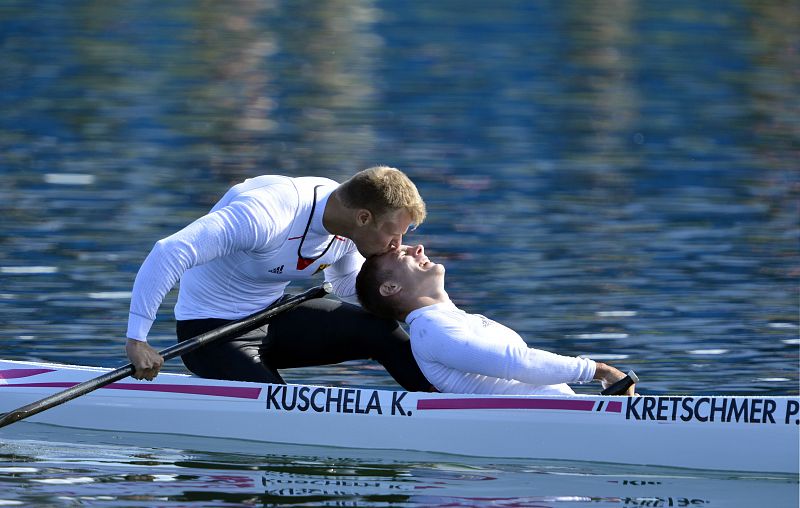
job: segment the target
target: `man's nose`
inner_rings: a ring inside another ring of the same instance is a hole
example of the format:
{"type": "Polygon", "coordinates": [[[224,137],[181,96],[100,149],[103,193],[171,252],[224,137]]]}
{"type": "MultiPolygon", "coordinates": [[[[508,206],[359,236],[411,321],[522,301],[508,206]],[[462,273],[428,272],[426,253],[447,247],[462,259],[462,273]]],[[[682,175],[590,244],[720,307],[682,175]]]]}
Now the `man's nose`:
{"type": "Polygon", "coordinates": [[[414,251],[413,251],[415,256],[419,256],[423,254],[424,254],[424,249],[423,245],[419,244],[414,247],[414,251]]]}

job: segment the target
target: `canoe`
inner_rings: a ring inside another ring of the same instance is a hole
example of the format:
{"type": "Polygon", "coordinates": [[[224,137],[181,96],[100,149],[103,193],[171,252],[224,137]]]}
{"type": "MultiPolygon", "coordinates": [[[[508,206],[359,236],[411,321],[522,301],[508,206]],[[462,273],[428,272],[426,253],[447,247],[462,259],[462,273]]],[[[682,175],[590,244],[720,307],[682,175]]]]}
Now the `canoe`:
{"type": "MultiPolygon", "coordinates": [[[[152,382],[124,379],[31,417],[27,421],[68,427],[119,432],[138,432],[349,448],[423,451],[483,457],[603,462],[729,471],[787,473],[800,473],[800,396],[735,396],[703,395],[612,397],[588,395],[560,396],[498,396],[410,392],[381,389],[290,384],[277,385],[204,379],[182,374],[162,373],[152,382]]],[[[0,413],[10,411],[110,371],[104,368],[46,363],[0,360],[0,413]]]]}

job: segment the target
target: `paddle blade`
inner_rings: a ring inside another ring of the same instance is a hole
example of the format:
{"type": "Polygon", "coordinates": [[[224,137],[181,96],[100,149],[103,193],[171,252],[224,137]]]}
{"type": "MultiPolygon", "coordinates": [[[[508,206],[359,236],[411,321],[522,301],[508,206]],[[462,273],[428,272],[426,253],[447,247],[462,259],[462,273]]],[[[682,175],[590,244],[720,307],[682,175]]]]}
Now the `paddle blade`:
{"type": "MultiPolygon", "coordinates": [[[[332,291],[331,283],[326,282],[302,293],[287,298],[280,302],[250,316],[227,324],[219,328],[162,350],[160,354],[167,360],[189,352],[211,342],[248,331],[262,325],[272,317],[310,299],[323,297],[332,291]]],[[[4,414],[0,418],[0,428],[11,424],[78,397],[89,393],[97,389],[132,375],[136,371],[132,363],[49,396],[4,414]]]]}
{"type": "Polygon", "coordinates": [[[0,420],[0,428],[6,426],[83,395],[101,387],[122,379],[131,375],[134,371],[134,367],[130,364],[104,374],[96,378],[78,384],[67,389],[3,414],[0,420]]]}

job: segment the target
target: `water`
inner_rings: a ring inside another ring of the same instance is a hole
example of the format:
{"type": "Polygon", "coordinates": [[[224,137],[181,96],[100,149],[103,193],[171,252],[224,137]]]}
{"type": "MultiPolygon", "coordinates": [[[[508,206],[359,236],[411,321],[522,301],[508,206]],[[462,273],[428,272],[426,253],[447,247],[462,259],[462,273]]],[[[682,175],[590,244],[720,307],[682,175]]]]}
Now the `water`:
{"type": "MultiPolygon", "coordinates": [[[[242,1],[218,3],[129,1],[29,2],[6,0],[0,4],[0,349],[1,357],[116,367],[124,361],[122,348],[130,286],[140,263],[153,243],[205,212],[230,185],[255,174],[321,175],[339,179],[378,162],[402,168],[416,181],[429,207],[429,220],[407,239],[424,243],[431,258],[447,264],[449,294],[463,308],[490,316],[518,330],[533,345],[565,354],[586,355],[640,373],[642,393],[798,394],[800,270],[798,65],[800,9],[792,2],[528,2],[242,1]]],[[[412,455],[365,457],[360,453],[313,449],[253,450],[243,446],[148,440],[118,446],[106,437],[23,424],[0,438],[0,501],[27,505],[178,506],[289,504],[453,504],[664,506],[692,498],[710,506],[758,506],[753,495],[797,505],[796,481],[612,468],[566,465],[504,463],[412,455]]],[[[382,370],[366,361],[291,372],[284,377],[315,383],[396,386],[382,370]]],[[[157,348],[174,343],[170,293],[150,338],[157,348]]],[[[164,370],[183,371],[178,362],[164,370]]]]}
{"type": "Polygon", "coordinates": [[[0,485],[25,485],[14,498],[24,505],[103,506],[254,506],[270,505],[313,506],[466,506],[598,507],[737,506],[795,506],[797,502],[797,480],[779,475],[719,473],[660,468],[636,468],[615,464],[580,464],[551,461],[493,460],[434,454],[332,449],[213,440],[202,440],[156,435],[115,435],[90,431],[70,431],[70,443],[63,442],[63,430],[36,424],[25,424],[26,429],[7,427],[11,440],[0,443],[0,485]]]}

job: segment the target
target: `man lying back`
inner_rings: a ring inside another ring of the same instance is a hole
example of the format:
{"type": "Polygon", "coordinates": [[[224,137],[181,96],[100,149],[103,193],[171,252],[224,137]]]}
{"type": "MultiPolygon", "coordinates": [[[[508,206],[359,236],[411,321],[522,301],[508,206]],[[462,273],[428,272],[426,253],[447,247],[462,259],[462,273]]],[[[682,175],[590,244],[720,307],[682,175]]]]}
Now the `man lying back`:
{"type": "MultiPolygon", "coordinates": [[[[356,282],[357,297],[365,309],[379,316],[404,321],[409,325],[412,352],[423,374],[438,391],[453,393],[501,394],[575,394],[566,383],[582,383],[599,380],[604,388],[624,377],[623,373],[614,367],[585,358],[564,356],[529,347],[516,331],[481,315],[464,312],[452,303],[445,289],[445,267],[429,260],[422,245],[411,246],[403,245],[399,249],[368,258],[362,267],[356,282]]],[[[635,384],[627,390],[627,395],[634,395],[635,384]]]]}

